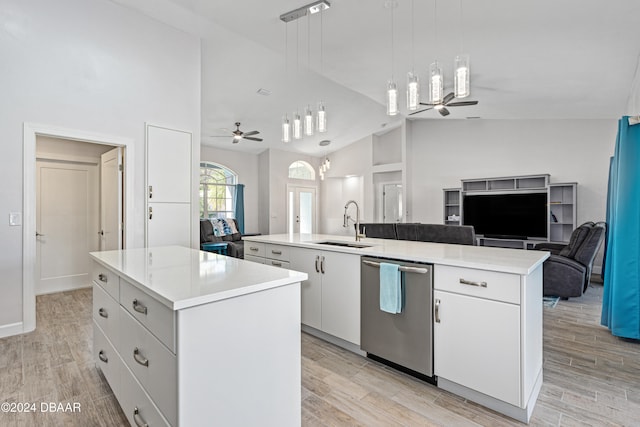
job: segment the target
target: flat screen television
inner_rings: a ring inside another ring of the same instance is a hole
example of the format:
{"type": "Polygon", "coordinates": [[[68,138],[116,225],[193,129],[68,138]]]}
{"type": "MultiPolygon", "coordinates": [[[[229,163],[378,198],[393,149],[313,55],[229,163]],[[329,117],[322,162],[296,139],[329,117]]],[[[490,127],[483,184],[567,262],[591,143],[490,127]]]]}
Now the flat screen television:
{"type": "Polygon", "coordinates": [[[463,198],[463,225],[474,225],[475,233],[486,237],[511,239],[547,238],[547,192],[542,193],[515,193],[493,194],[465,194],[463,198]]]}

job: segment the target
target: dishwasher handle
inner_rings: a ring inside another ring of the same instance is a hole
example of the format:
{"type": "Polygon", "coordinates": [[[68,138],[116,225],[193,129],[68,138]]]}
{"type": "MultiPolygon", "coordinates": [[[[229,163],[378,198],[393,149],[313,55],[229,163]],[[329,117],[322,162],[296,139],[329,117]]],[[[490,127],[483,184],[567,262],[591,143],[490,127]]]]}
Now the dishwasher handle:
{"type": "MultiPolygon", "coordinates": [[[[400,265],[399,267],[399,271],[409,273],[425,274],[429,273],[429,269],[427,268],[417,267],[413,267],[400,265]]],[[[365,264],[376,268],[380,268],[380,263],[366,260],[361,261],[365,264]]]]}

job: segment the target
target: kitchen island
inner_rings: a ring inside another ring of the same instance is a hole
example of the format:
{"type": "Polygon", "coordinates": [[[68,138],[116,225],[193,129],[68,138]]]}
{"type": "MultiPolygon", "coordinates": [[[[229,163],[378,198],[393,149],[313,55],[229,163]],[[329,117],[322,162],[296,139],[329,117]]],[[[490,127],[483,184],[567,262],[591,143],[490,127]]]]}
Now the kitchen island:
{"type": "Polygon", "coordinates": [[[300,282],[307,278],[307,274],[257,264],[242,260],[182,247],[174,246],[93,252],[93,282],[94,357],[132,425],[198,426],[223,425],[261,425],[300,426],[301,416],[300,282]]]}
{"type": "Polygon", "coordinates": [[[301,284],[302,329],[360,354],[361,308],[360,257],[365,255],[389,262],[411,262],[433,264],[433,307],[424,307],[433,314],[433,371],[440,387],[524,422],[529,420],[542,384],[542,269],[549,252],[368,238],[356,242],[353,237],[315,234],[311,235],[283,234],[245,237],[245,259],[306,272],[310,277],[301,284]]]}

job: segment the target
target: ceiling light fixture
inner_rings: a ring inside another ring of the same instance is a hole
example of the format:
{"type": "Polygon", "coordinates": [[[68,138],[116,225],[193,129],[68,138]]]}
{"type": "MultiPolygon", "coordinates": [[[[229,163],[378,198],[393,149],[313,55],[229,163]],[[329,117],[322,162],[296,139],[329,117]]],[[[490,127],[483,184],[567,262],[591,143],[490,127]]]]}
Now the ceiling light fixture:
{"type": "Polygon", "coordinates": [[[412,70],[407,75],[407,107],[409,111],[414,111],[419,108],[420,96],[419,78],[415,71],[415,45],[414,40],[415,36],[414,29],[414,0],[411,0],[411,39],[412,61],[412,70]]]}
{"type": "Polygon", "coordinates": [[[386,95],[387,115],[392,116],[397,115],[399,111],[398,102],[398,95],[397,86],[394,80],[393,74],[394,56],[394,10],[397,5],[397,0],[387,0],[384,4],[386,8],[390,8],[391,22],[391,78],[388,82],[386,95]]]}
{"type": "Polygon", "coordinates": [[[331,7],[329,1],[325,0],[320,0],[306,5],[286,13],[280,15],[280,20],[286,23],[300,18],[305,16],[308,14],[315,14],[323,11],[331,7]]]}
{"type": "MultiPolygon", "coordinates": [[[[285,128],[290,129],[291,136],[295,139],[300,139],[304,136],[313,136],[315,131],[322,133],[327,132],[327,120],[326,109],[324,104],[321,100],[317,105],[318,110],[315,118],[310,104],[307,105],[303,112],[302,119],[298,109],[293,113],[291,125],[285,115],[283,122],[283,142],[290,142],[285,140],[285,128]]],[[[307,16],[307,67],[311,69],[310,54],[311,50],[310,45],[311,36],[310,31],[311,26],[310,19],[310,15],[320,13],[320,74],[323,75],[323,11],[330,7],[330,3],[326,0],[320,0],[291,11],[280,15],[281,20],[286,23],[307,16]]],[[[298,20],[296,31],[296,80],[299,79],[299,22],[298,20]]],[[[285,72],[287,69],[288,41],[287,26],[285,24],[285,72]]]]}
{"type": "MultiPolygon", "coordinates": [[[[470,96],[470,77],[469,56],[468,54],[460,53],[455,57],[454,64],[454,93],[456,98],[464,98],[470,96]]],[[[459,20],[460,48],[460,52],[463,52],[463,29],[462,6],[462,0],[459,0],[459,9],[460,13],[459,20]]]]}

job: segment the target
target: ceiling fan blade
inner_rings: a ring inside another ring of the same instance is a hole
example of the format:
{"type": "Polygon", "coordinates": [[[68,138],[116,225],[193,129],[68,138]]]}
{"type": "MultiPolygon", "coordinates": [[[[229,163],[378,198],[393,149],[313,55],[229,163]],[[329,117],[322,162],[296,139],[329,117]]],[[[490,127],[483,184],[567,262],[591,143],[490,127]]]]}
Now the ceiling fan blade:
{"type": "Polygon", "coordinates": [[[438,105],[440,104],[425,103],[421,102],[418,104],[426,106],[433,106],[438,105]]]}
{"type": "MultiPolygon", "coordinates": [[[[410,115],[418,114],[419,113],[433,109],[433,107],[429,107],[431,108],[428,108],[417,111],[414,112],[409,114],[410,115]]],[[[427,104],[422,104],[425,105],[427,104]]]]}
{"type": "Polygon", "coordinates": [[[264,140],[262,138],[248,137],[244,136],[246,137],[243,137],[243,139],[254,141],[257,141],[260,142],[264,140]]]}
{"type": "Polygon", "coordinates": [[[443,104],[448,104],[455,96],[453,92],[451,92],[445,96],[443,100],[443,104]]]}
{"type": "Polygon", "coordinates": [[[478,101],[461,101],[457,102],[453,102],[446,105],[448,106],[462,106],[477,105],[478,103],[478,101]]]}
{"type": "Polygon", "coordinates": [[[227,138],[230,136],[228,135],[210,135],[207,137],[216,138],[227,138]]]}
{"type": "Polygon", "coordinates": [[[448,116],[450,113],[447,109],[443,107],[443,108],[438,109],[438,111],[444,118],[444,116],[448,116]]]}
{"type": "Polygon", "coordinates": [[[255,135],[259,133],[259,131],[248,131],[250,132],[246,132],[242,135],[246,137],[247,136],[255,135]]]}

